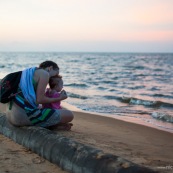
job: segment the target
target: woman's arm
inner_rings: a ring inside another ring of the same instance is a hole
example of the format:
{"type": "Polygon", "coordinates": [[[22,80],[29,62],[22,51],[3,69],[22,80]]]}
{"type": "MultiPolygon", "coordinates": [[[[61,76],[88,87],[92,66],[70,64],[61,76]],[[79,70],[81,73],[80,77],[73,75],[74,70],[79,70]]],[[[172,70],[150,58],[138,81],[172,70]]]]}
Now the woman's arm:
{"type": "Polygon", "coordinates": [[[47,85],[49,81],[49,73],[43,70],[39,70],[38,72],[37,70],[37,80],[38,82],[36,94],[36,100],[37,104],[52,103],[57,102],[63,100],[67,98],[67,96],[63,91],[60,95],[60,97],[56,98],[50,98],[45,96],[45,90],[47,85]]]}

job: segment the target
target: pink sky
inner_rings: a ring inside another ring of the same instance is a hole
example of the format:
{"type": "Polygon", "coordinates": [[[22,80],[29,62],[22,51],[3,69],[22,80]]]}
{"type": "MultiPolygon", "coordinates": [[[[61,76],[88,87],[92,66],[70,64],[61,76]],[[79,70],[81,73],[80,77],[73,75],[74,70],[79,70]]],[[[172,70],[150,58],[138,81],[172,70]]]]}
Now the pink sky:
{"type": "Polygon", "coordinates": [[[173,0],[150,0],[150,2],[143,0],[124,0],[121,2],[118,0],[87,0],[85,1],[77,0],[14,0],[0,0],[0,51],[102,51],[119,51],[124,52],[128,51],[169,52],[173,52],[173,0]]]}

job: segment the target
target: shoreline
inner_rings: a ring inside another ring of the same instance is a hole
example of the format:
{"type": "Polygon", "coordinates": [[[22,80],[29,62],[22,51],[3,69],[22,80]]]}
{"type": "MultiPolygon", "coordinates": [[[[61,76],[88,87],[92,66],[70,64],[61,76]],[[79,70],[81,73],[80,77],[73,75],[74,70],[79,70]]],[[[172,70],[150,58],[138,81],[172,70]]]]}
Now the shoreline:
{"type": "MultiPolygon", "coordinates": [[[[172,166],[170,172],[173,168],[173,158],[172,154],[173,142],[173,134],[165,131],[163,131],[149,127],[120,120],[97,115],[95,114],[73,111],[75,117],[73,121],[74,126],[72,128],[70,133],[66,132],[62,132],[63,135],[69,138],[71,138],[78,142],[92,146],[102,150],[107,153],[110,153],[116,155],[140,165],[142,165],[158,171],[163,171],[158,169],[160,167],[172,166]]],[[[60,132],[54,130],[58,133],[60,132]]],[[[169,170],[166,171],[169,172],[169,170]]]]}
{"type": "Polygon", "coordinates": [[[119,116],[114,116],[110,114],[102,113],[100,113],[88,111],[83,110],[76,107],[75,106],[65,102],[62,103],[62,104],[65,109],[68,109],[72,111],[77,112],[92,114],[105,117],[119,120],[130,123],[135,124],[137,124],[143,126],[148,127],[162,131],[167,132],[173,134],[173,129],[165,128],[157,126],[154,126],[153,124],[142,121],[139,119],[137,119],[133,117],[129,117],[125,116],[127,117],[119,116]]]}

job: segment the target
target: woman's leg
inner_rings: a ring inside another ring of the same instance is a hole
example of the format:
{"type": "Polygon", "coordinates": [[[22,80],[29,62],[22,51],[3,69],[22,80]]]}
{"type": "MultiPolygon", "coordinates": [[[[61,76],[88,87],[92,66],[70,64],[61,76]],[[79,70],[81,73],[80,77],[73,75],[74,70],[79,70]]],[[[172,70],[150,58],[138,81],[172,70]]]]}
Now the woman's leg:
{"type": "Polygon", "coordinates": [[[61,118],[60,119],[59,123],[55,125],[54,125],[47,127],[51,130],[68,130],[66,131],[70,130],[73,125],[74,124],[70,123],[73,119],[74,117],[72,112],[68,110],[64,109],[62,109],[58,110],[59,113],[61,118]]]}
{"type": "Polygon", "coordinates": [[[9,106],[7,103],[6,112],[6,116],[9,122],[14,125],[17,126],[28,126],[32,125],[27,116],[24,110],[14,103],[13,102],[12,110],[9,110],[9,106]]]}
{"type": "Polygon", "coordinates": [[[60,109],[59,112],[60,110],[60,114],[61,118],[60,123],[68,123],[72,121],[74,117],[73,113],[71,111],[64,109],[60,109]]]}
{"type": "MultiPolygon", "coordinates": [[[[28,126],[33,125],[26,114],[25,110],[24,110],[14,103],[13,104],[12,110],[9,110],[8,107],[10,106],[7,106],[6,112],[7,118],[11,124],[15,125],[16,126],[28,126]]],[[[71,128],[72,124],[70,123],[71,124],[67,124],[72,121],[74,117],[72,112],[68,110],[64,109],[59,109],[61,110],[57,110],[57,116],[55,110],[53,117],[54,117],[50,124],[45,122],[43,122],[43,125],[41,125],[42,123],[35,126],[49,127],[49,125],[51,126],[63,125],[66,127],[63,129],[69,129],[69,125],[71,128]],[[53,121],[55,124],[53,125],[53,121]],[[57,125],[56,123],[57,120],[57,125]],[[52,125],[50,125],[51,123],[52,125]]]]}

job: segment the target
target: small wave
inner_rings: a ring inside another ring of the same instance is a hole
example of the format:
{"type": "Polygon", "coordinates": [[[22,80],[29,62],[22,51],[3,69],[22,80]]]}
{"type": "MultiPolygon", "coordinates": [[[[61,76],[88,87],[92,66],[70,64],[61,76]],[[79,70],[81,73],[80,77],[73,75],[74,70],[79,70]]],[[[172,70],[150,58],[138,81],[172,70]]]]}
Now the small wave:
{"type": "Polygon", "coordinates": [[[134,76],[139,77],[145,77],[146,75],[147,74],[139,73],[141,74],[137,74],[134,76]]]}
{"type": "Polygon", "coordinates": [[[102,87],[98,87],[99,90],[106,90],[108,88],[102,87]]]}
{"type": "Polygon", "coordinates": [[[113,92],[118,90],[114,89],[110,89],[109,91],[113,92]]]}
{"type": "Polygon", "coordinates": [[[155,69],[152,70],[159,72],[164,70],[163,69],[157,68],[155,69]]]}
{"type": "Polygon", "coordinates": [[[71,60],[69,62],[75,63],[80,61],[78,60],[71,60]]]}
{"type": "Polygon", "coordinates": [[[154,91],[161,90],[157,87],[153,87],[152,86],[151,91],[154,91]]]}
{"type": "Polygon", "coordinates": [[[157,101],[147,100],[146,100],[130,97],[122,97],[122,102],[136,105],[141,105],[155,107],[162,107],[160,106],[164,107],[171,108],[173,107],[173,104],[165,102],[159,101],[155,100],[157,101]]]}
{"type": "Polygon", "coordinates": [[[86,58],[86,60],[90,61],[91,60],[93,59],[91,58],[86,58]]]}
{"type": "Polygon", "coordinates": [[[139,70],[143,70],[147,68],[144,66],[136,66],[135,68],[139,70]]]}
{"type": "Polygon", "coordinates": [[[118,80],[120,78],[116,77],[113,77],[110,79],[114,80],[118,80]]]}
{"type": "Polygon", "coordinates": [[[122,102],[128,103],[131,104],[139,105],[150,106],[160,106],[160,102],[155,101],[145,100],[135,98],[127,97],[122,97],[122,102]]]}
{"type": "Polygon", "coordinates": [[[153,112],[151,115],[152,117],[160,120],[168,122],[173,123],[173,116],[169,115],[169,114],[157,112],[153,112]]]}
{"type": "Polygon", "coordinates": [[[5,65],[0,65],[0,68],[5,68],[5,65]]]}
{"type": "Polygon", "coordinates": [[[107,72],[104,74],[109,75],[115,74],[112,72],[107,72]]]}
{"type": "Polygon", "coordinates": [[[111,80],[107,80],[105,81],[101,81],[101,83],[110,84],[117,84],[117,82],[111,80]]]}
{"type": "Polygon", "coordinates": [[[172,95],[160,94],[155,94],[152,96],[157,97],[169,98],[173,98],[172,95]]]}
{"type": "Polygon", "coordinates": [[[143,70],[147,68],[144,66],[138,66],[140,65],[136,66],[129,65],[125,65],[122,67],[129,69],[134,69],[143,70]]]}
{"type": "Polygon", "coordinates": [[[84,99],[88,99],[88,97],[79,95],[78,94],[70,93],[67,95],[72,98],[78,98],[84,100],[84,99]]]}
{"type": "Polygon", "coordinates": [[[144,105],[147,106],[159,106],[157,101],[153,101],[143,100],[138,99],[140,100],[133,98],[130,100],[130,104],[144,105]]]}
{"type": "Polygon", "coordinates": [[[82,84],[73,83],[69,84],[65,84],[64,86],[68,86],[77,87],[89,87],[85,84],[82,84]]]}
{"type": "Polygon", "coordinates": [[[145,86],[141,86],[143,85],[139,86],[135,86],[129,87],[127,88],[133,90],[141,89],[145,88],[145,86]]]}
{"type": "Polygon", "coordinates": [[[161,102],[159,101],[155,101],[145,100],[129,97],[124,97],[124,96],[122,97],[107,95],[103,97],[110,100],[118,100],[124,103],[127,103],[137,105],[152,106],[160,106],[161,102]]]}
{"type": "Polygon", "coordinates": [[[110,100],[122,100],[122,98],[117,96],[106,95],[106,96],[103,97],[110,100]]]}

